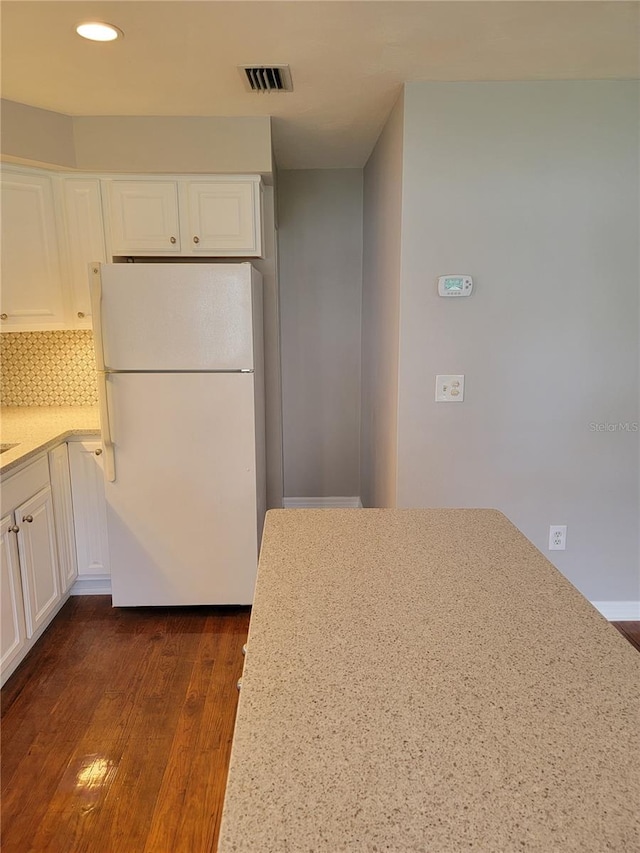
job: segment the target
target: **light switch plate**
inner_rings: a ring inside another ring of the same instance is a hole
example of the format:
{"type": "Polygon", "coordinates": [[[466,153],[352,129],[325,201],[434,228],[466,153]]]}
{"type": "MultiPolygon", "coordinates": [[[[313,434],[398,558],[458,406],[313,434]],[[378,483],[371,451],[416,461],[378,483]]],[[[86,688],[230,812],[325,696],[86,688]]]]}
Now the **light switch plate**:
{"type": "Polygon", "coordinates": [[[462,402],[464,399],[464,375],[437,375],[436,379],[435,402],[462,402]]]}

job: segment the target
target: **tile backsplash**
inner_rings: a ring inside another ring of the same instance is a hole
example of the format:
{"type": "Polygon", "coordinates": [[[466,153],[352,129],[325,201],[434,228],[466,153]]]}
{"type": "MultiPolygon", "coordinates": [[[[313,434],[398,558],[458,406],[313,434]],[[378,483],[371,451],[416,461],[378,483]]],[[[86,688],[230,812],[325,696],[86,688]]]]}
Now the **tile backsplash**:
{"type": "Polygon", "coordinates": [[[97,403],[97,391],[93,336],[90,330],[0,333],[0,403],[5,406],[28,406],[89,405],[97,403]]]}

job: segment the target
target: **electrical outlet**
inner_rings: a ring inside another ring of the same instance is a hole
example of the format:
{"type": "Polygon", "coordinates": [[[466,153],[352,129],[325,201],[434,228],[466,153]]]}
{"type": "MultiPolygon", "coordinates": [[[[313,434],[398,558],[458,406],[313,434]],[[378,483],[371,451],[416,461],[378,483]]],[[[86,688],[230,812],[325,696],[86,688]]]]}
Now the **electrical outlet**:
{"type": "Polygon", "coordinates": [[[464,398],[464,375],[436,375],[435,402],[462,402],[464,398]]]}
{"type": "Polygon", "coordinates": [[[549,531],[549,550],[565,550],[566,548],[567,525],[551,525],[549,531]]]}

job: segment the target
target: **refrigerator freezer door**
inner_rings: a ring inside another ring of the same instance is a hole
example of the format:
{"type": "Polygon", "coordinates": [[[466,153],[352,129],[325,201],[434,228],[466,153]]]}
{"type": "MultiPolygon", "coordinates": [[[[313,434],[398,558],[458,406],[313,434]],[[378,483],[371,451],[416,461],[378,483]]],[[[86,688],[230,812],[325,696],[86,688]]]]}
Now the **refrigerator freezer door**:
{"type": "Polygon", "coordinates": [[[218,604],[247,604],[252,601],[257,565],[258,546],[254,412],[254,374],[186,374],[112,374],[107,381],[117,476],[115,482],[105,484],[113,602],[114,606],[218,604]]]}
{"type": "Polygon", "coordinates": [[[252,369],[254,365],[252,319],[251,264],[148,264],[105,264],[100,266],[101,290],[100,316],[105,369],[137,371],[190,370],[229,370],[252,369]]]}

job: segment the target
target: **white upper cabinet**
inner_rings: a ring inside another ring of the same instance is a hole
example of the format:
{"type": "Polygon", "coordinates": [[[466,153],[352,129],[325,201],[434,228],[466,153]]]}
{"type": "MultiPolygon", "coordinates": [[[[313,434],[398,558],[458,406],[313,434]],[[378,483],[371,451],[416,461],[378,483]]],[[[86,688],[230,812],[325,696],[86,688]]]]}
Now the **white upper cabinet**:
{"type": "Polygon", "coordinates": [[[103,179],[106,216],[109,228],[109,254],[116,256],[152,256],[156,255],[230,257],[260,257],[262,252],[261,211],[261,182],[258,176],[228,177],[214,176],[196,179],[178,178],[171,180],[135,180],[103,179]]]}
{"type": "Polygon", "coordinates": [[[22,166],[4,165],[0,176],[2,261],[1,265],[0,330],[9,332],[91,328],[89,265],[93,262],[106,262],[115,257],[205,257],[238,258],[263,257],[262,184],[259,175],[108,176],[73,173],[54,173],[22,166]]]}
{"type": "Polygon", "coordinates": [[[190,248],[194,253],[228,256],[256,256],[261,254],[260,225],[260,188],[257,181],[228,181],[220,180],[215,182],[207,181],[187,181],[185,187],[187,199],[190,248]]]}
{"type": "Polygon", "coordinates": [[[180,253],[180,238],[178,208],[178,189],[176,181],[138,181],[110,180],[103,182],[107,189],[108,219],[110,227],[111,254],[116,255],[138,254],[155,255],[159,253],[180,253]]]}
{"type": "Polygon", "coordinates": [[[91,307],[89,284],[89,265],[93,262],[104,262],[106,259],[99,179],[79,179],[66,177],[61,180],[64,204],[68,281],[71,294],[71,315],[70,322],[80,328],[90,327],[91,307]]]}
{"type": "Polygon", "coordinates": [[[52,178],[47,174],[13,172],[5,168],[1,177],[2,222],[1,231],[2,257],[2,290],[0,300],[0,328],[4,331],[28,331],[66,328],[67,316],[58,248],[58,237],[52,178]]]}

